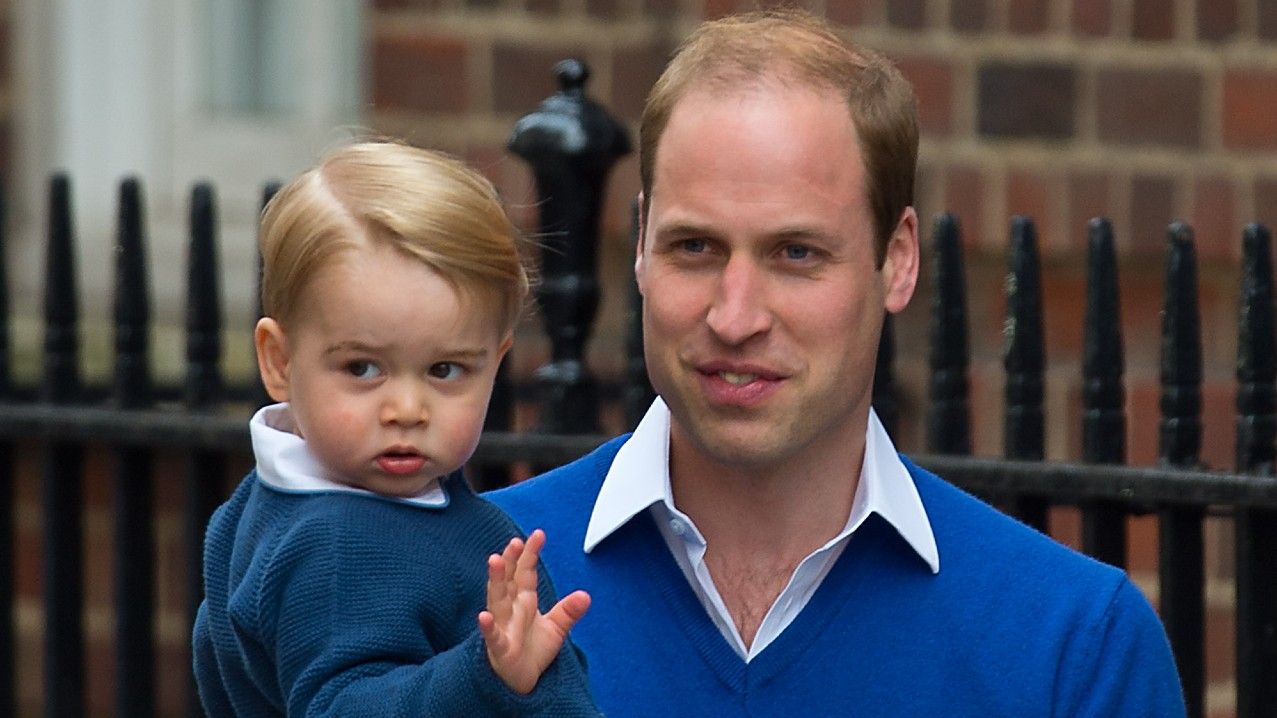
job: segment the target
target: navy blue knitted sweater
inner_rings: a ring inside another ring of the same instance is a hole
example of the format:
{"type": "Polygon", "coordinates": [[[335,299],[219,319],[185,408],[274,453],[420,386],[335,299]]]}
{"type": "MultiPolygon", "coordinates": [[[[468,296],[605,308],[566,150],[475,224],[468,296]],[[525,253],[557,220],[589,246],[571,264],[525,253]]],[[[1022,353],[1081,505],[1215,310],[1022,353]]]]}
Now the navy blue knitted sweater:
{"type": "Polygon", "coordinates": [[[573,631],[574,640],[590,655],[590,678],[599,707],[610,716],[812,716],[990,718],[1175,718],[1185,714],[1177,675],[1163,628],[1145,598],[1121,571],[1086,558],[1011,519],[905,460],[931,523],[940,553],[940,572],[934,575],[887,522],[874,515],[859,528],[804,609],[777,639],[747,664],[726,642],[687,582],[648,512],[641,512],[586,554],[583,539],[600,486],[624,437],[565,467],[489,496],[524,527],[542,527],[553,540],[541,556],[559,587],[590,591],[594,606],[573,631]]]}
{"type": "MultiPolygon", "coordinates": [[[[518,529],[500,510],[472,493],[458,472],[444,481],[449,505],[438,509],[370,495],[333,492],[288,493],[266,486],[252,472],[212,518],[206,535],[204,563],[205,592],[194,630],[194,667],[201,698],[209,716],[467,716],[596,716],[579,656],[569,643],[527,697],[511,692],[491,669],[475,619],[486,601],[486,556],[501,550],[518,529]]],[[[553,604],[555,592],[543,570],[539,587],[542,611],[553,604]]]]}

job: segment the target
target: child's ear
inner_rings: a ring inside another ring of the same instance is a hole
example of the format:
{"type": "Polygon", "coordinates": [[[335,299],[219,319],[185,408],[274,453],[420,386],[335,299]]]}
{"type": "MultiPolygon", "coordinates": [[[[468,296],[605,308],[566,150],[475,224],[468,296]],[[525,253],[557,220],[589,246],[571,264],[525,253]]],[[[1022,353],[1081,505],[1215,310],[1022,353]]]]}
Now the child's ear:
{"type": "Polygon", "coordinates": [[[496,361],[499,363],[501,361],[512,346],[514,338],[512,330],[505,338],[497,349],[496,361]]]}
{"type": "Polygon", "coordinates": [[[280,324],[272,318],[264,317],[258,321],[254,334],[254,339],[260,375],[264,386],[269,396],[277,402],[289,401],[289,356],[286,337],[280,324]]]}

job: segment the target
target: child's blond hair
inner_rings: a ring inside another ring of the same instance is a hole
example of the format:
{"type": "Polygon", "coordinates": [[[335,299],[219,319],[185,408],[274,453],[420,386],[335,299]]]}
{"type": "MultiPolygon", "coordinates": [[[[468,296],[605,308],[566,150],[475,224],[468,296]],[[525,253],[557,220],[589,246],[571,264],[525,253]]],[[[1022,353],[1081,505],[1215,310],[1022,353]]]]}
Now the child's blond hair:
{"type": "Polygon", "coordinates": [[[494,308],[502,335],[513,330],[528,292],[529,278],[517,246],[517,232],[506,215],[491,183],[465,163],[444,154],[387,141],[353,143],[335,151],[281,189],[263,211],[259,241],[263,261],[262,300],[264,314],[287,326],[305,285],[318,269],[337,255],[384,241],[430,267],[464,297],[494,308]]]}

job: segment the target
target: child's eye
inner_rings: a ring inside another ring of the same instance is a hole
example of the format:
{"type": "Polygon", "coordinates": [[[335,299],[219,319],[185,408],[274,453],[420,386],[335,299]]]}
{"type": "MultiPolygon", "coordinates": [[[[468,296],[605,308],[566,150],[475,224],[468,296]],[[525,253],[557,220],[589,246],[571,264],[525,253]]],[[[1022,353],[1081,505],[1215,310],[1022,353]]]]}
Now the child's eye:
{"type": "Polygon", "coordinates": [[[369,361],[358,360],[349,362],[345,366],[345,370],[352,376],[361,379],[371,379],[380,375],[381,371],[377,365],[369,361]]]}
{"type": "Polygon", "coordinates": [[[455,378],[461,373],[463,368],[460,365],[453,362],[439,362],[430,366],[428,372],[431,377],[442,379],[450,379],[455,378]]]}

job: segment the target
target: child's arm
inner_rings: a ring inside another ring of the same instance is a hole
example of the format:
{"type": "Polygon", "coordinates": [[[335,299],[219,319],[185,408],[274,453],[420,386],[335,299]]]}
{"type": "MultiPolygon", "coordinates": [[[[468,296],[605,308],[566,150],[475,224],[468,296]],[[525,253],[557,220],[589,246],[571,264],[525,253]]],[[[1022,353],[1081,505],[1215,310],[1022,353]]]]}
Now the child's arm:
{"type": "Polygon", "coordinates": [[[579,590],[563,598],[544,615],[539,612],[537,602],[537,565],[540,551],[545,542],[545,533],[537,528],[528,538],[526,544],[517,538],[511,540],[502,554],[489,556],[488,569],[487,609],[478,615],[479,629],[485,641],[488,659],[495,673],[514,691],[521,694],[530,693],[543,673],[559,653],[569,631],[590,607],[590,596],[579,590]]]}

